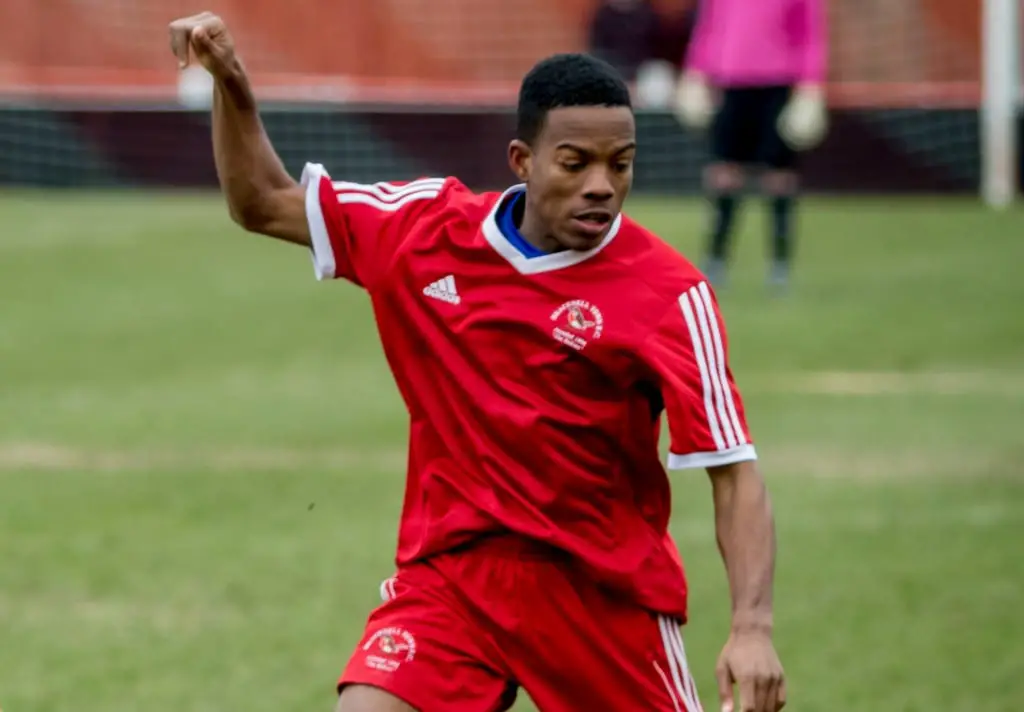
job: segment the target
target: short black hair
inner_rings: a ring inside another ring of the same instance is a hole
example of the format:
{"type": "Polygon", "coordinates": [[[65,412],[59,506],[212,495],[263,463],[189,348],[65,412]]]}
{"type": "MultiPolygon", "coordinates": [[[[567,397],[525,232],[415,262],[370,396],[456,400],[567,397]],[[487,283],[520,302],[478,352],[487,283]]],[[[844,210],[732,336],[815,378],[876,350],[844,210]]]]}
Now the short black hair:
{"type": "Polygon", "coordinates": [[[517,114],[517,137],[528,144],[532,143],[541,132],[548,112],[555,108],[583,106],[632,107],[630,93],[625,81],[618,71],[605,61],[591,55],[578,53],[565,53],[551,56],[538,62],[524,78],[520,89],[517,114]]]}

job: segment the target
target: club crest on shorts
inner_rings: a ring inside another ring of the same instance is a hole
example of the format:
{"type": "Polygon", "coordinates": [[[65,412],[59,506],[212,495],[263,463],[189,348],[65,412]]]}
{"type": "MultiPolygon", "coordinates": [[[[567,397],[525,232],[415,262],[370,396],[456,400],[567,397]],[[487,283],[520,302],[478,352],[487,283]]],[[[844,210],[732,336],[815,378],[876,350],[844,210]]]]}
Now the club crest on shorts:
{"type": "Polygon", "coordinates": [[[369,668],[386,672],[395,672],[403,662],[410,662],[415,658],[416,646],[415,638],[407,631],[399,627],[388,627],[375,632],[361,648],[366,653],[365,662],[369,668]]]}
{"type": "Polygon", "coordinates": [[[603,331],[604,323],[602,313],[596,306],[585,300],[573,300],[563,304],[551,314],[551,321],[556,323],[552,333],[556,340],[576,350],[582,350],[591,340],[600,338],[603,331]]]}

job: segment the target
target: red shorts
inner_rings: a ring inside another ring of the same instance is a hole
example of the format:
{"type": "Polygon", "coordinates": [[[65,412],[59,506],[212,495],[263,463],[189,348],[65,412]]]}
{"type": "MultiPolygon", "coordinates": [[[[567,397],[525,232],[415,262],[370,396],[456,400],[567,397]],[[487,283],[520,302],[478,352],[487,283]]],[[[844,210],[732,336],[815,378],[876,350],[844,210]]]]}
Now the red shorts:
{"type": "Polygon", "coordinates": [[[364,635],[340,679],[338,685],[365,684],[381,688],[423,712],[497,712],[511,707],[521,686],[543,712],[598,710],[605,712],[701,712],[695,685],[688,667],[678,621],[664,617],[613,596],[576,573],[565,558],[515,537],[496,537],[459,551],[406,567],[380,587],[384,603],[370,615],[364,635]]]}

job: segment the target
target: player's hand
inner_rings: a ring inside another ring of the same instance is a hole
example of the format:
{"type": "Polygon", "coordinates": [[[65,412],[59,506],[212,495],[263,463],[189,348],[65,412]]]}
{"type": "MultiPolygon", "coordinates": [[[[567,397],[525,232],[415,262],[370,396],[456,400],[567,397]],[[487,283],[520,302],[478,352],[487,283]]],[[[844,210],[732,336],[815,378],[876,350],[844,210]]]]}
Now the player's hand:
{"type": "Polygon", "coordinates": [[[714,114],[714,101],[711,89],[706,79],[703,75],[693,72],[685,72],[681,78],[677,87],[674,105],[674,112],[680,123],[687,127],[699,130],[706,129],[710,124],[714,114]]]}
{"type": "Polygon", "coordinates": [[[769,633],[762,631],[733,631],[719,658],[716,668],[716,673],[722,712],[778,712],[786,703],[786,694],[783,668],[775,650],[769,633]],[[736,686],[739,692],[738,704],[733,692],[736,686]]]}
{"type": "Polygon", "coordinates": [[[827,108],[824,93],[821,88],[813,85],[804,85],[796,88],[779,117],[777,127],[780,137],[795,151],[804,151],[816,147],[824,138],[828,129],[827,108]]]}
{"type": "Polygon", "coordinates": [[[176,20],[169,24],[171,50],[178,59],[180,69],[188,67],[192,54],[207,71],[216,78],[226,77],[236,68],[236,62],[234,42],[223,20],[218,16],[209,12],[204,12],[197,15],[176,20]]]}

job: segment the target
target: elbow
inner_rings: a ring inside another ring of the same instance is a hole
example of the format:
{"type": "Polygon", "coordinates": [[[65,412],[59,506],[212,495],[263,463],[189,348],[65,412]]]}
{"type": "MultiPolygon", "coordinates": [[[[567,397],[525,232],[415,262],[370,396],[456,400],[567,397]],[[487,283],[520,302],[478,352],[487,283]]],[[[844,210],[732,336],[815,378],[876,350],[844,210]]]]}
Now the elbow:
{"type": "Polygon", "coordinates": [[[227,205],[230,217],[238,225],[248,232],[279,238],[299,244],[309,246],[311,242],[305,208],[305,191],[297,184],[283,190],[270,189],[247,192],[241,195],[227,192],[227,205]]]}
{"type": "Polygon", "coordinates": [[[269,216],[265,207],[266,202],[257,198],[256,199],[228,200],[228,208],[231,219],[244,230],[251,232],[261,232],[269,224],[269,216]]]}

